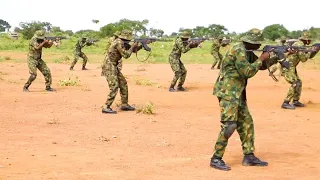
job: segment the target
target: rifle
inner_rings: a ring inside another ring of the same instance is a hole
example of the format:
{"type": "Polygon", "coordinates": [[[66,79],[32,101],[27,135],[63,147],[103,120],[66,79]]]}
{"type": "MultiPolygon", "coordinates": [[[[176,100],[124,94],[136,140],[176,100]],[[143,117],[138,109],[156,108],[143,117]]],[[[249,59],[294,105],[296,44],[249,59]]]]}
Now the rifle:
{"type": "MultiPolygon", "coordinates": [[[[151,48],[147,45],[156,41],[159,41],[159,39],[155,38],[138,38],[130,41],[133,41],[134,43],[137,42],[141,43],[142,46],[144,50],[148,51],[149,53],[145,59],[141,61],[138,57],[137,54],[138,53],[136,50],[135,54],[136,52],[136,57],[138,61],[143,62],[144,62],[150,57],[151,53],[151,48]]],[[[126,47],[129,48],[130,48],[130,46],[126,47]]]]}
{"type": "Polygon", "coordinates": [[[229,43],[230,45],[231,39],[223,39],[221,43],[221,46],[224,47],[228,45],[229,43]]]}
{"type": "MultiPolygon", "coordinates": [[[[66,37],[62,36],[48,36],[43,39],[54,41],[56,42],[63,39],[68,39],[66,37]]],[[[39,43],[41,43],[45,40],[41,39],[38,39],[37,42],[39,43]]]]}
{"type": "Polygon", "coordinates": [[[95,42],[101,41],[99,40],[91,39],[87,39],[87,43],[91,44],[95,44],[95,42]]]}

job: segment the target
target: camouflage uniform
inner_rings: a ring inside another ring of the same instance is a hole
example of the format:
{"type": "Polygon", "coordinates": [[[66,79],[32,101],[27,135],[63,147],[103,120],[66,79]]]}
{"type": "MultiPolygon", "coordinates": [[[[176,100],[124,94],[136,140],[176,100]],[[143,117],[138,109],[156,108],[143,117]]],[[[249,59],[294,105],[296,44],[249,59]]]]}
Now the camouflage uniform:
{"type": "Polygon", "coordinates": [[[34,35],[31,39],[29,43],[28,63],[28,65],[30,76],[23,89],[25,92],[29,91],[28,89],[29,87],[36,78],[37,76],[37,68],[44,75],[46,88],[47,91],[52,91],[54,90],[50,87],[52,83],[52,79],[50,70],[46,64],[42,59],[42,47],[39,49],[36,48],[42,43],[37,42],[39,41],[37,40],[43,40],[44,38],[44,31],[40,30],[36,31],[34,35]]]}
{"type": "MultiPolygon", "coordinates": [[[[120,34],[120,32],[118,31],[114,33],[112,37],[109,38],[106,46],[104,54],[105,54],[105,58],[103,62],[101,67],[102,67],[101,77],[102,76],[106,76],[106,64],[108,60],[108,52],[110,45],[115,41],[113,40],[117,39],[120,34]]],[[[122,68],[122,59],[120,59],[118,64],[118,68],[121,72],[122,68]]]]}
{"type": "Polygon", "coordinates": [[[184,84],[186,78],[187,72],[187,71],[184,65],[181,61],[180,58],[181,58],[181,54],[184,53],[188,52],[192,47],[190,47],[190,43],[187,42],[190,37],[189,33],[187,32],[183,32],[175,41],[173,48],[169,56],[169,61],[171,68],[174,73],[174,76],[170,86],[169,91],[172,92],[174,91],[174,88],[179,78],[178,88],[176,89],[182,91],[186,90],[181,86],[184,84]]]}
{"type": "MultiPolygon", "coordinates": [[[[118,64],[122,57],[126,59],[129,58],[134,50],[134,46],[130,47],[127,51],[125,48],[124,41],[130,41],[132,38],[132,32],[127,30],[123,30],[119,36],[119,38],[115,39],[111,44],[108,51],[107,60],[105,67],[105,71],[106,79],[107,79],[110,91],[107,99],[105,103],[106,107],[102,109],[103,114],[104,113],[117,113],[111,109],[111,106],[117,94],[119,88],[120,90],[121,102],[122,104],[121,109],[124,110],[135,110],[135,108],[130,106],[128,103],[128,88],[126,79],[118,68],[118,64]]],[[[141,45],[137,49],[141,49],[141,45]]]]}
{"type": "MultiPolygon", "coordinates": [[[[252,117],[247,106],[246,91],[247,81],[257,73],[262,65],[262,61],[252,52],[247,52],[243,42],[240,42],[233,45],[227,52],[218,78],[215,84],[213,94],[218,97],[221,115],[220,120],[222,124],[220,132],[214,148],[214,153],[210,163],[212,167],[222,170],[230,170],[230,167],[225,164],[222,159],[229,139],[236,129],[242,143],[242,148],[244,156],[243,165],[267,165],[267,163],[261,161],[253,155],[255,149],[254,142],[254,126],[252,117]]],[[[261,31],[257,29],[251,29],[242,40],[243,41],[252,44],[260,44],[263,39],[261,31]]]]}
{"type": "Polygon", "coordinates": [[[74,53],[74,60],[71,65],[70,70],[74,70],[73,69],[79,58],[80,56],[83,60],[82,70],[86,70],[85,66],[86,66],[88,59],[86,55],[81,51],[84,46],[90,46],[91,44],[86,41],[87,38],[85,34],[82,35],[82,36],[77,42],[75,46],[74,53]]]}
{"type": "MultiPolygon", "coordinates": [[[[306,62],[307,60],[315,55],[310,52],[301,52],[301,51],[294,54],[290,54],[287,58],[290,64],[290,69],[282,68],[282,74],[280,75],[284,76],[285,80],[291,85],[288,92],[286,97],[281,107],[285,109],[295,109],[295,107],[305,107],[303,106],[305,105],[300,102],[299,102],[301,94],[302,88],[302,82],[298,75],[296,67],[300,62],[306,62]],[[289,104],[293,99],[293,105],[289,104]]],[[[301,41],[297,42],[294,43],[293,46],[305,46],[305,45],[302,41],[303,40],[308,41],[306,40],[310,40],[307,33],[304,33],[300,39],[301,41]]]]}
{"type": "Polygon", "coordinates": [[[223,58],[222,54],[219,51],[221,46],[222,38],[220,35],[217,39],[213,40],[213,42],[211,48],[211,54],[213,57],[213,63],[211,69],[215,69],[214,68],[218,62],[217,70],[218,69],[220,69],[222,60],[223,58]]]}

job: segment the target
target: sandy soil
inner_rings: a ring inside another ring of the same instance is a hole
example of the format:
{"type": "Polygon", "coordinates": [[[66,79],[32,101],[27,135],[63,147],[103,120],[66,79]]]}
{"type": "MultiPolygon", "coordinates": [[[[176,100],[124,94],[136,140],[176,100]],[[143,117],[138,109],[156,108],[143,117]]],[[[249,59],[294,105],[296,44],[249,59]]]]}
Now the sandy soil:
{"type": "MultiPolygon", "coordinates": [[[[91,179],[140,179],[156,180],[171,179],[175,180],[230,179],[320,179],[320,159],[318,154],[320,147],[318,141],[320,125],[320,70],[310,69],[312,62],[307,66],[299,65],[299,73],[303,81],[302,101],[307,107],[294,110],[284,110],[280,108],[289,86],[282,77],[278,83],[271,79],[266,71],[260,72],[248,82],[248,105],[254,118],[256,135],[256,156],[269,162],[268,168],[241,166],[242,154],[238,133],[234,133],[230,140],[224,159],[232,168],[230,172],[219,171],[209,167],[209,162],[220,127],[218,102],[216,97],[212,95],[212,90],[218,71],[209,69],[211,65],[186,65],[188,72],[185,86],[189,91],[169,93],[168,87],[173,74],[168,64],[158,65],[144,65],[124,64],[123,74],[127,77],[129,88],[129,103],[137,105],[143,105],[150,101],[155,105],[155,115],[140,114],[118,111],[117,115],[101,114],[101,108],[109,92],[107,82],[100,74],[99,64],[88,64],[89,71],[81,71],[79,62],[72,73],[68,70],[69,66],[64,64],[49,64],[53,77],[53,86],[58,92],[44,92],[44,79],[40,72],[31,87],[29,93],[22,92],[22,88],[28,77],[27,65],[23,63],[0,63],[0,173],[0,179],[16,180],[25,179],[31,180],[46,179],[84,180],[91,179]],[[80,86],[64,87],[58,85],[58,81],[76,76],[81,80],[80,86]],[[155,84],[148,86],[135,84],[139,80],[148,80],[155,84]]],[[[119,101],[119,93],[115,103],[119,101]]]]}

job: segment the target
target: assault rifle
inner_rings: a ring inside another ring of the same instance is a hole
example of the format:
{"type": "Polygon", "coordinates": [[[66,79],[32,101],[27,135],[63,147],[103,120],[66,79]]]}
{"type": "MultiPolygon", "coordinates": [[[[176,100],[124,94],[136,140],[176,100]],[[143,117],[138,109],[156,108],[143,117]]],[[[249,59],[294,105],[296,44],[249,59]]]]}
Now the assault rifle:
{"type": "Polygon", "coordinates": [[[88,42],[86,43],[92,44],[96,44],[94,43],[99,41],[100,40],[90,39],[85,40],[88,42]]]}
{"type": "MultiPolygon", "coordinates": [[[[62,36],[48,36],[43,39],[48,40],[49,40],[57,42],[58,41],[62,40],[63,39],[68,39],[66,37],[62,36]]],[[[41,43],[45,40],[41,39],[38,39],[37,42],[39,43],[41,43]]]]}
{"type": "Polygon", "coordinates": [[[160,39],[154,38],[140,38],[132,40],[134,43],[137,42],[141,43],[144,50],[148,51],[149,53],[151,50],[151,48],[146,44],[149,44],[159,40],[160,39]]]}

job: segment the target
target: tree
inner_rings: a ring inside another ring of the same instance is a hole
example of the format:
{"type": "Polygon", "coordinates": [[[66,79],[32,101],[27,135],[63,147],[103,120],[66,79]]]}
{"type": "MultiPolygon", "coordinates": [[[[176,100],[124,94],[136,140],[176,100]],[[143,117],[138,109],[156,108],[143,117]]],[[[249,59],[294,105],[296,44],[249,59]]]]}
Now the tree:
{"type": "Polygon", "coordinates": [[[20,22],[19,25],[21,28],[21,33],[22,33],[24,38],[27,39],[31,39],[34,34],[37,30],[44,30],[48,32],[52,29],[52,27],[51,23],[47,22],[33,21],[31,22],[20,22]]]}
{"type": "Polygon", "coordinates": [[[65,33],[70,36],[72,36],[74,34],[72,30],[66,30],[65,33]]]}
{"type": "Polygon", "coordinates": [[[263,34],[264,38],[266,38],[274,41],[274,40],[278,39],[282,36],[288,36],[289,31],[282,25],[278,24],[275,24],[267,26],[263,29],[263,34]]]}
{"type": "Polygon", "coordinates": [[[212,24],[208,26],[208,35],[209,33],[211,37],[218,37],[218,36],[223,34],[228,31],[228,29],[222,25],[216,24],[212,24]]]}
{"type": "Polygon", "coordinates": [[[180,34],[185,31],[189,33],[192,38],[194,35],[193,33],[193,29],[185,28],[179,28],[179,34],[180,34]]]}
{"type": "Polygon", "coordinates": [[[153,37],[154,36],[160,38],[163,36],[164,32],[163,30],[159,29],[150,28],[149,31],[150,36],[153,37]]]}
{"type": "Polygon", "coordinates": [[[11,26],[7,21],[0,19],[0,32],[4,32],[9,30],[11,27],[11,26]]]}
{"type": "Polygon", "coordinates": [[[203,26],[197,26],[192,30],[194,35],[194,36],[199,37],[209,36],[208,35],[208,28],[203,26]]]}
{"type": "Polygon", "coordinates": [[[92,22],[95,24],[97,24],[101,21],[93,19],[92,22]]]}

